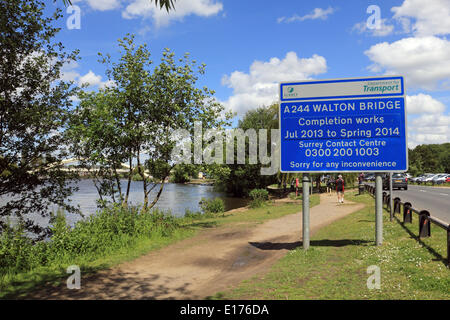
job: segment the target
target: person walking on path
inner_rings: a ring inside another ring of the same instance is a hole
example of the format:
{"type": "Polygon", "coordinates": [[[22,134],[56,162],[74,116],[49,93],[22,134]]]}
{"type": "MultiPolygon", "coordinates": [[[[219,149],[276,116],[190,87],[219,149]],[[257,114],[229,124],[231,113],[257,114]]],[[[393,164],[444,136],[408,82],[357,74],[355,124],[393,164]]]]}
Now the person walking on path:
{"type": "Polygon", "coordinates": [[[344,189],[345,183],[342,177],[342,175],[339,175],[338,178],[335,183],[336,184],[336,188],[338,200],[338,203],[344,203],[344,189]]]}
{"type": "Polygon", "coordinates": [[[327,192],[331,197],[332,193],[332,188],[333,182],[331,177],[329,176],[327,179],[327,192]]]}

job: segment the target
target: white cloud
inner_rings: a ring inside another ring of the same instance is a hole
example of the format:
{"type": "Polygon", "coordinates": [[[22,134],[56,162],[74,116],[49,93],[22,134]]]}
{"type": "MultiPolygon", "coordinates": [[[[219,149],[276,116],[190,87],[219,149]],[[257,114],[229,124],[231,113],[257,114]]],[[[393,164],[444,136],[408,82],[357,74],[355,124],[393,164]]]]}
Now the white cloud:
{"type": "Polygon", "coordinates": [[[364,52],[372,60],[374,64],[369,67],[371,71],[376,72],[385,71],[385,74],[395,74],[404,75],[408,85],[417,86],[427,89],[435,89],[439,87],[444,87],[449,85],[450,73],[450,41],[431,36],[430,37],[412,38],[405,38],[392,43],[385,42],[374,45],[364,52]]]}
{"type": "Polygon", "coordinates": [[[400,7],[394,7],[390,10],[394,12],[394,18],[398,20],[403,26],[405,31],[411,31],[418,36],[441,35],[445,35],[450,33],[450,0],[429,0],[425,1],[421,0],[405,0],[400,7]],[[416,21],[413,24],[412,20],[416,21]]]}
{"type": "Polygon", "coordinates": [[[408,129],[410,133],[408,136],[408,144],[411,149],[418,145],[423,144],[438,144],[445,143],[450,141],[450,116],[441,114],[426,114],[411,121],[411,124],[408,129]]]}
{"type": "Polygon", "coordinates": [[[185,16],[194,15],[205,17],[213,16],[223,10],[223,4],[219,2],[215,2],[214,0],[201,0],[177,1],[175,4],[175,10],[168,12],[164,9],[160,9],[152,2],[148,0],[133,0],[133,2],[126,7],[122,14],[123,17],[127,19],[140,18],[151,18],[157,27],[168,25],[172,20],[182,20],[185,16]]]}
{"type": "Polygon", "coordinates": [[[117,85],[117,83],[113,80],[108,80],[104,82],[101,82],[99,85],[99,89],[103,89],[107,87],[111,87],[109,88],[116,87],[117,85]]]}
{"type": "Polygon", "coordinates": [[[326,58],[315,54],[310,58],[298,58],[296,52],[288,52],[283,60],[275,57],[266,62],[258,61],[254,61],[250,67],[249,73],[245,73],[240,71],[235,71],[228,75],[222,77],[222,84],[227,86],[233,89],[233,95],[224,103],[227,108],[239,114],[243,114],[249,110],[264,105],[268,105],[274,102],[278,101],[278,86],[281,81],[291,81],[311,79],[311,76],[320,74],[327,71],[326,58]]]}
{"type": "Polygon", "coordinates": [[[86,0],[93,9],[103,11],[116,9],[116,8],[120,7],[120,1],[118,0],[86,0]]]}
{"type": "Polygon", "coordinates": [[[60,71],[61,72],[61,76],[60,79],[64,81],[76,81],[76,79],[80,76],[78,72],[74,69],[77,69],[79,66],[77,62],[76,61],[72,61],[68,63],[64,63],[60,71]]]}
{"type": "Polygon", "coordinates": [[[80,77],[78,82],[80,86],[84,84],[88,84],[90,86],[96,86],[101,84],[102,83],[101,79],[103,78],[99,75],[96,75],[95,73],[90,70],[89,71],[89,72],[83,76],[80,77]]]}
{"type": "Polygon", "coordinates": [[[449,130],[450,128],[450,116],[445,115],[441,114],[425,114],[420,117],[414,120],[413,121],[413,125],[416,126],[424,128],[424,131],[426,127],[431,128],[448,127],[449,130]]]}
{"type": "Polygon", "coordinates": [[[353,26],[352,30],[356,30],[359,33],[369,33],[373,36],[379,36],[377,37],[386,36],[392,34],[394,30],[394,26],[386,23],[387,19],[381,19],[380,28],[370,29],[367,26],[367,22],[365,21],[358,23],[357,23],[353,26]]]}
{"type": "Polygon", "coordinates": [[[61,69],[61,73],[60,80],[67,81],[71,81],[76,82],[80,87],[84,84],[89,86],[87,87],[93,87],[98,86],[99,89],[103,89],[106,87],[112,87],[116,86],[116,82],[112,80],[102,81],[102,76],[95,74],[91,69],[89,72],[82,76],[80,74],[76,69],[79,68],[79,64],[75,61],[71,61],[70,63],[65,63],[61,69]]]}
{"type": "Polygon", "coordinates": [[[279,23],[285,22],[286,23],[291,23],[296,21],[313,20],[318,19],[325,20],[329,17],[328,16],[334,13],[336,9],[335,9],[331,7],[326,8],[328,9],[316,8],[309,14],[303,16],[299,16],[296,14],[289,18],[283,17],[278,18],[277,21],[279,23]]]}
{"type": "Polygon", "coordinates": [[[119,8],[121,5],[121,0],[71,0],[72,4],[80,3],[83,2],[87,2],[87,3],[92,9],[102,11],[113,10],[119,8]]]}
{"type": "Polygon", "coordinates": [[[420,94],[410,96],[406,96],[406,100],[407,110],[408,114],[420,114],[424,113],[431,114],[440,113],[444,112],[446,108],[443,103],[435,99],[429,95],[420,93],[420,94]]]}

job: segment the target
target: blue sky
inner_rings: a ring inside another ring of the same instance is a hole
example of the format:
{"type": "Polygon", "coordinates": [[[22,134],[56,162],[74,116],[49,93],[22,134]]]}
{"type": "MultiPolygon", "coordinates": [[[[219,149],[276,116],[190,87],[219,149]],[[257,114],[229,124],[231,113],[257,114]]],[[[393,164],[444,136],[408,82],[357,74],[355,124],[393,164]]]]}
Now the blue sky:
{"type": "MultiPolygon", "coordinates": [[[[66,12],[59,25],[62,29],[58,36],[68,50],[79,49],[81,60],[64,68],[64,78],[78,83],[89,82],[92,90],[107,84],[104,66],[98,63],[97,52],[108,53],[117,58],[117,39],[128,33],[135,33],[137,42],[147,44],[152,54],[152,60],[157,64],[164,48],[170,48],[180,57],[188,51],[192,58],[207,65],[206,74],[199,83],[216,91],[216,98],[227,107],[240,115],[261,105],[268,105],[277,100],[277,84],[281,81],[376,76],[395,74],[405,76],[407,97],[409,140],[410,147],[426,143],[450,142],[450,40],[450,0],[396,0],[388,1],[334,0],[313,1],[287,0],[280,1],[252,0],[179,0],[175,2],[176,10],[169,13],[159,10],[148,0],[76,0],[72,3],[80,8],[80,29],[69,29],[65,23],[72,15],[66,12]],[[375,11],[367,12],[369,5],[376,5],[380,11],[379,19],[371,20],[375,11]],[[374,29],[370,28],[374,21],[381,21],[374,29]]],[[[57,1],[57,5],[63,8],[62,1],[57,1]]]]}

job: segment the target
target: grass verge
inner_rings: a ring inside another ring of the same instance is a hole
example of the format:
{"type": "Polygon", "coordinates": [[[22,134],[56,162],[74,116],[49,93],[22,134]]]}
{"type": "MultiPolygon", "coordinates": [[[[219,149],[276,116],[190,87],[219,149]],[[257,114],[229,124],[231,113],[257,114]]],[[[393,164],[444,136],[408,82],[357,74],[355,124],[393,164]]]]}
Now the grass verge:
{"type": "Polygon", "coordinates": [[[444,230],[433,225],[431,231],[432,237],[418,240],[417,215],[412,224],[404,225],[397,219],[390,223],[388,214],[384,210],[384,244],[378,247],[374,245],[375,232],[374,199],[368,195],[358,196],[354,194],[346,198],[352,201],[366,203],[365,208],[321,229],[311,237],[311,248],[306,252],[300,248],[291,251],[282,259],[275,264],[268,273],[254,277],[241,283],[237,288],[215,294],[216,299],[338,299],[450,299],[450,270],[445,266],[446,248],[446,234],[444,230]],[[376,266],[380,268],[381,288],[369,290],[367,286],[368,278],[374,273],[368,273],[368,266],[376,266]]]}
{"type": "MultiPolygon", "coordinates": [[[[0,299],[13,299],[22,298],[37,288],[48,285],[58,286],[65,282],[69,274],[65,273],[69,265],[76,265],[80,267],[81,273],[85,276],[114,266],[122,262],[132,260],[151,251],[156,250],[176,242],[193,236],[206,228],[216,227],[226,224],[238,223],[255,224],[262,223],[267,220],[298,212],[301,208],[301,201],[292,201],[284,204],[267,202],[259,208],[230,211],[210,217],[184,218],[177,219],[176,223],[170,223],[170,232],[166,232],[160,225],[157,232],[110,232],[118,227],[110,218],[105,219],[109,224],[107,228],[109,232],[103,232],[105,220],[96,221],[95,240],[73,241],[63,225],[58,233],[57,241],[63,248],[55,249],[50,246],[46,250],[53,255],[47,259],[45,265],[34,264],[19,271],[13,267],[0,269],[0,299]],[[77,244],[89,242],[102,242],[101,250],[79,250],[75,249],[65,250],[66,245],[73,242],[77,244]]],[[[310,206],[314,206],[320,203],[318,194],[310,198],[310,206]]],[[[30,249],[28,244],[22,246],[19,244],[15,250],[30,249]]],[[[88,232],[80,232],[76,236],[89,237],[88,232]]],[[[128,226],[130,222],[120,223],[120,227],[128,226]]],[[[155,227],[155,223],[149,225],[152,231],[155,227]]],[[[148,222],[146,218],[139,226],[148,222]]],[[[47,252],[38,252],[45,256],[47,252]]],[[[165,223],[165,219],[157,219],[165,223]]]]}

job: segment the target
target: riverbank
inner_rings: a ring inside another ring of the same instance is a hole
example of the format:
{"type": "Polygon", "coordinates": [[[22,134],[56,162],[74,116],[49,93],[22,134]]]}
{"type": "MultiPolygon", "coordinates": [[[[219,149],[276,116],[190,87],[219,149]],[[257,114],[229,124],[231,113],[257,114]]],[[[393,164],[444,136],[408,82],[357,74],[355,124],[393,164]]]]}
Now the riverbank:
{"type": "Polygon", "coordinates": [[[432,237],[421,239],[421,243],[417,242],[417,225],[404,225],[397,219],[392,222],[389,221],[389,215],[385,210],[383,215],[384,233],[384,241],[381,247],[374,246],[374,199],[367,195],[360,196],[347,194],[345,199],[365,204],[365,208],[327,226],[312,234],[310,249],[306,252],[300,248],[293,250],[274,265],[268,273],[243,282],[236,288],[216,294],[215,299],[249,299],[253,300],[278,299],[284,300],[323,299],[402,299],[431,299],[446,300],[450,299],[450,284],[449,271],[444,262],[446,255],[446,235],[444,230],[432,225],[432,237]],[[368,289],[367,282],[373,271],[367,273],[370,266],[380,267],[380,289],[368,289]]]}
{"type": "Polygon", "coordinates": [[[215,180],[213,179],[191,179],[190,181],[185,183],[185,184],[200,185],[214,185],[215,180]]]}
{"type": "MultiPolygon", "coordinates": [[[[227,224],[257,224],[267,220],[279,218],[286,215],[298,212],[301,202],[296,200],[285,200],[283,201],[272,201],[263,207],[254,209],[244,208],[235,209],[209,218],[204,217],[196,218],[178,218],[160,213],[146,216],[130,215],[125,212],[121,212],[91,217],[91,223],[83,224],[80,231],[73,234],[69,233],[62,221],[59,225],[55,244],[44,247],[34,248],[23,239],[13,245],[9,245],[8,258],[19,260],[19,267],[0,268],[0,298],[18,298],[26,296],[36,288],[60,286],[65,284],[67,277],[66,268],[71,265],[76,265],[80,267],[83,277],[95,274],[101,270],[107,269],[125,261],[129,261],[153,251],[194,236],[201,231],[227,224]]],[[[316,195],[311,198],[311,206],[317,205],[320,198],[316,195]]]]}

